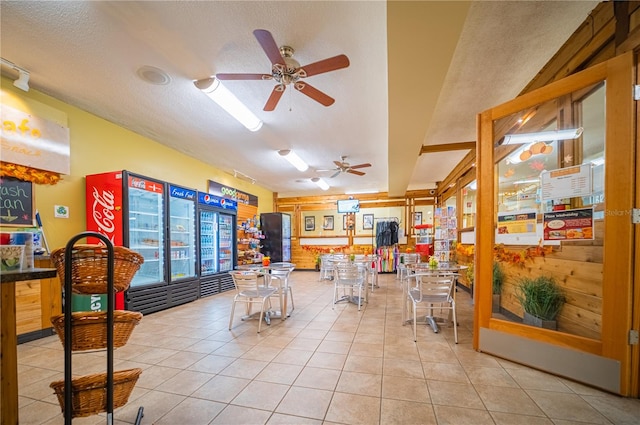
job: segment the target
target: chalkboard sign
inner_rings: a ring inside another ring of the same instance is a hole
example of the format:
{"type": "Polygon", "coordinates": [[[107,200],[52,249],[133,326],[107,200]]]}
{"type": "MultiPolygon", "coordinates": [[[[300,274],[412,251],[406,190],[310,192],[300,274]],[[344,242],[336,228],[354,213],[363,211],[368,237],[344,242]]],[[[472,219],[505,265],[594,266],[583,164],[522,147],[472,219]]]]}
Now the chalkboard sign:
{"type": "Polygon", "coordinates": [[[27,182],[10,177],[0,177],[0,224],[7,226],[34,226],[33,182],[27,182]]]}

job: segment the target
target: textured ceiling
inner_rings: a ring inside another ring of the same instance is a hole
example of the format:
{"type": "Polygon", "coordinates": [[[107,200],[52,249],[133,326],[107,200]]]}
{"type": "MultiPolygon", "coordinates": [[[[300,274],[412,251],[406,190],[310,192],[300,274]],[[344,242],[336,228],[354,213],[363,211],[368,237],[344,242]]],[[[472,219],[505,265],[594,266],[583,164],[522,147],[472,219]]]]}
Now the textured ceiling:
{"type": "Polygon", "coordinates": [[[444,178],[467,152],[419,155],[420,146],[475,140],[476,113],[516,96],[584,20],[598,2],[586,1],[445,2],[315,1],[50,2],[2,1],[0,5],[0,51],[3,58],[31,71],[31,87],[232,173],[234,168],[256,179],[256,183],[284,196],[339,194],[349,191],[376,190],[400,197],[407,189],[428,189],[444,178]],[[258,133],[249,132],[193,86],[193,81],[218,73],[270,73],[270,63],[251,32],[258,28],[270,30],[277,43],[295,48],[294,58],[303,65],[340,54],[349,56],[350,67],[306,79],[310,84],[335,98],[335,104],[326,108],[296,90],[287,90],[273,113],[262,110],[275,83],[268,81],[231,81],[224,84],[265,123],[258,133]],[[363,177],[345,173],[331,179],[332,172],[318,170],[330,168],[343,154],[351,164],[372,163],[363,177]],[[154,85],[142,80],[135,72],[146,64],[162,69],[172,78],[169,85],[154,85]],[[280,149],[294,149],[312,168],[299,173],[275,152],[280,149]],[[324,176],[332,187],[327,193],[320,190],[309,179],[324,176]]]}

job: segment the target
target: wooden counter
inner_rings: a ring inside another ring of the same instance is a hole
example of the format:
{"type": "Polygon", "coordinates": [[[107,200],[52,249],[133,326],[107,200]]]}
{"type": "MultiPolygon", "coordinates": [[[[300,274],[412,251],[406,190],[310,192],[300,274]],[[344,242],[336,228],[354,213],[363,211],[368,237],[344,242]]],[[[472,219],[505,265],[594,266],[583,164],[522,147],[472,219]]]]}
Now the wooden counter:
{"type": "Polygon", "coordinates": [[[55,268],[37,268],[23,272],[8,272],[0,273],[0,357],[2,361],[0,367],[0,389],[2,410],[0,421],[1,425],[11,425],[18,424],[18,401],[17,356],[16,300],[16,282],[39,280],[57,280],[56,276],[57,272],[55,268]]]}

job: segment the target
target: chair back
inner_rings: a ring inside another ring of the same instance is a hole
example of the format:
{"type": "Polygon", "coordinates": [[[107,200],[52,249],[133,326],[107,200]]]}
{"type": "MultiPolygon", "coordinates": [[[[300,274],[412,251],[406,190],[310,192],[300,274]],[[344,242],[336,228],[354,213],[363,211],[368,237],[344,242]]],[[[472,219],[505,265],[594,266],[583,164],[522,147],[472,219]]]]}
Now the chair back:
{"type": "Polygon", "coordinates": [[[258,290],[259,286],[259,273],[255,271],[243,270],[235,270],[228,272],[232,277],[237,293],[240,294],[248,292],[254,292],[258,290]]]}
{"type": "Polygon", "coordinates": [[[334,277],[337,284],[344,285],[360,285],[364,284],[366,276],[366,267],[360,266],[357,264],[346,262],[336,263],[334,270],[334,277]]]}
{"type": "Polygon", "coordinates": [[[407,277],[413,285],[409,285],[409,290],[416,302],[441,303],[446,303],[451,301],[452,292],[455,279],[455,275],[439,276],[429,273],[416,273],[407,277]]]}

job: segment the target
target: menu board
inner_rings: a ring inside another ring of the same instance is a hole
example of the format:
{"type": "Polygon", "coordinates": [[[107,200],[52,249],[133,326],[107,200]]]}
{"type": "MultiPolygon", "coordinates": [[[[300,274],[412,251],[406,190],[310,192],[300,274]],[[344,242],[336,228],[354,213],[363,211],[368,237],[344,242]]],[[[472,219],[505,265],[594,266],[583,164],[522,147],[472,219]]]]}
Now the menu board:
{"type": "Polygon", "coordinates": [[[544,213],[543,218],[543,234],[544,240],[590,240],[594,239],[593,233],[593,208],[584,208],[571,210],[544,213]]]}
{"type": "Polygon", "coordinates": [[[591,163],[577,166],[558,169],[544,172],[540,174],[542,191],[541,196],[543,201],[565,198],[590,196],[592,193],[592,182],[591,163]]]}

